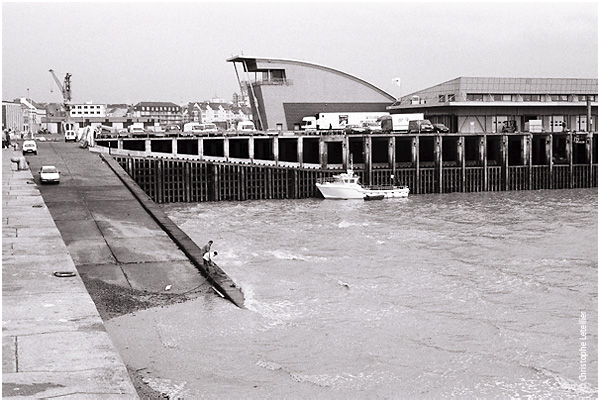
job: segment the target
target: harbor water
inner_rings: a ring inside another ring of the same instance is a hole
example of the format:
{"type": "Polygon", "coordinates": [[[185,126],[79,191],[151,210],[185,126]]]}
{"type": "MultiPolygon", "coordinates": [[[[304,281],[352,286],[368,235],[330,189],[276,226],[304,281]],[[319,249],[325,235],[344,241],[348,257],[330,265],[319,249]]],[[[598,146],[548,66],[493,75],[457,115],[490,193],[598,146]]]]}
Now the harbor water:
{"type": "Polygon", "coordinates": [[[303,199],[165,205],[164,210],[199,246],[213,239],[217,263],[245,290],[247,309],[241,309],[209,292],[190,302],[142,311],[110,320],[106,325],[126,363],[139,372],[151,386],[174,398],[199,399],[597,399],[598,189],[589,189],[429,195],[412,195],[407,199],[387,199],[382,201],[303,199]]]}

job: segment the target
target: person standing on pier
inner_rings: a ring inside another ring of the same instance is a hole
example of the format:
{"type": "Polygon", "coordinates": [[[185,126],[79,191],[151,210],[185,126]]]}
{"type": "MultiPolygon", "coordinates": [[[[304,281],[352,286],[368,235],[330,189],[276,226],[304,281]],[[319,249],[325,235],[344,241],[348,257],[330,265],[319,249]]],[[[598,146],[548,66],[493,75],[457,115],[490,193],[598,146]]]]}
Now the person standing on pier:
{"type": "Polygon", "coordinates": [[[209,240],[207,244],[204,245],[201,249],[201,253],[203,256],[208,252],[211,250],[211,245],[212,247],[213,241],[211,240],[209,240]]]}
{"type": "Polygon", "coordinates": [[[211,258],[211,252],[209,251],[203,255],[203,261],[207,271],[207,273],[210,273],[210,267],[212,266],[212,257],[217,257],[218,253],[216,251],[212,252],[212,256],[211,258]]]}

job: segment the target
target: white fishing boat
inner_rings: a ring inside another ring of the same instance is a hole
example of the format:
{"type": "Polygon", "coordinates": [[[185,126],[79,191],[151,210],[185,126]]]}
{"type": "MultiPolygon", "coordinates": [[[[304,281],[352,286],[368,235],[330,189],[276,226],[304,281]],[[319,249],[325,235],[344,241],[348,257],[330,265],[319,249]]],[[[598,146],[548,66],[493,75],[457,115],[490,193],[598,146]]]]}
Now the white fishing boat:
{"type": "Polygon", "coordinates": [[[352,169],[348,169],[346,173],[343,173],[319,180],[320,181],[315,184],[325,199],[361,199],[377,197],[383,195],[384,198],[404,198],[409,196],[409,188],[406,186],[362,186],[359,182],[359,177],[354,173],[352,169]]]}

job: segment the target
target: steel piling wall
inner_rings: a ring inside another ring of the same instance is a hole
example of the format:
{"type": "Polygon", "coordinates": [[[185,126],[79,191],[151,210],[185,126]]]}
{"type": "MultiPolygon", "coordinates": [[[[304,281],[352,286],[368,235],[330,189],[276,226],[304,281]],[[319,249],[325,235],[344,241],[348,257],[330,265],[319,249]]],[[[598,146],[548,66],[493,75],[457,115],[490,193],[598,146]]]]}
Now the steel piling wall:
{"type": "MultiPolygon", "coordinates": [[[[113,156],[116,160],[148,195],[153,200],[159,203],[273,199],[291,199],[319,197],[315,184],[319,179],[336,174],[340,170],[326,170],[291,167],[262,166],[242,164],[126,156],[113,156]]],[[[371,185],[390,185],[391,175],[395,173],[395,183],[408,185],[413,194],[495,191],[509,191],[597,187],[597,164],[582,165],[526,166],[446,167],[379,169],[371,171],[371,185]]],[[[354,169],[364,183],[366,174],[365,170],[354,169]]]]}

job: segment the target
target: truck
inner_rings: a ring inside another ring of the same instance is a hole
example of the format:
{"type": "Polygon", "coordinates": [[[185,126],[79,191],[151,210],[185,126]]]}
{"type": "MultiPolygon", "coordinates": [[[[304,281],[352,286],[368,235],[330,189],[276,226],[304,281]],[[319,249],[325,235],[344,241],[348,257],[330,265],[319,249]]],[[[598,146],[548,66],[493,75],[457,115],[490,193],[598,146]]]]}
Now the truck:
{"type": "Polygon", "coordinates": [[[413,113],[411,114],[393,114],[385,117],[381,119],[381,125],[383,133],[397,132],[408,132],[409,128],[409,121],[422,120],[424,119],[424,113],[413,113]]]}
{"type": "Polygon", "coordinates": [[[344,130],[348,125],[353,126],[362,127],[364,123],[376,123],[384,116],[389,116],[389,112],[320,112],[313,116],[309,116],[303,117],[300,129],[306,132],[315,132],[321,130],[344,130]]]}
{"type": "Polygon", "coordinates": [[[525,132],[534,133],[539,133],[543,132],[543,129],[542,120],[530,120],[526,122],[525,123],[525,132]]]}

